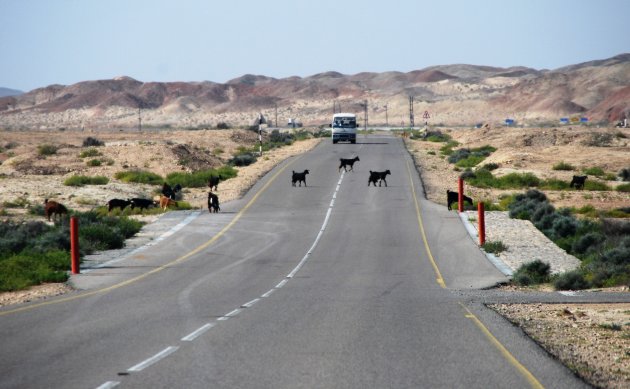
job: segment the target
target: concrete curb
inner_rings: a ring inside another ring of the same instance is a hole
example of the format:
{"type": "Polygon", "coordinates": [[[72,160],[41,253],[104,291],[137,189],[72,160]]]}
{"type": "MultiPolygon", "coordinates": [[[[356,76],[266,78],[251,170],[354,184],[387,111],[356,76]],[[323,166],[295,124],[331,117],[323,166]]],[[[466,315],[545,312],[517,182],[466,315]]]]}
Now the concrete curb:
{"type": "MultiPolygon", "coordinates": [[[[500,258],[493,254],[485,252],[481,247],[479,247],[489,261],[501,272],[508,277],[512,278],[513,274],[513,270],[504,262],[500,258]]],[[[477,230],[468,218],[466,213],[458,213],[458,214],[470,236],[473,240],[478,246],[479,238],[477,230]]]]}

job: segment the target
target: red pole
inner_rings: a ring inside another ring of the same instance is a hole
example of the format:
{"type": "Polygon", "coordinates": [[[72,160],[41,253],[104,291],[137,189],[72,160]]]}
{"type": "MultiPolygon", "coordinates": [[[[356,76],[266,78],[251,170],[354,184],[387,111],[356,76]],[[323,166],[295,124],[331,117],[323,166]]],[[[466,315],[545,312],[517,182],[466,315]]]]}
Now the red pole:
{"type": "Polygon", "coordinates": [[[80,274],[79,257],[79,244],[78,239],[79,235],[78,230],[78,221],[76,217],[70,217],[70,226],[71,260],[71,270],[72,274],[80,274]]]}
{"type": "Polygon", "coordinates": [[[484,246],[485,242],[485,214],[484,203],[479,201],[478,206],[478,222],[479,240],[479,244],[484,246]]]}
{"type": "Polygon", "coordinates": [[[464,205],[463,201],[464,191],[464,182],[463,180],[460,176],[458,179],[458,210],[460,213],[464,211],[464,205]]]}

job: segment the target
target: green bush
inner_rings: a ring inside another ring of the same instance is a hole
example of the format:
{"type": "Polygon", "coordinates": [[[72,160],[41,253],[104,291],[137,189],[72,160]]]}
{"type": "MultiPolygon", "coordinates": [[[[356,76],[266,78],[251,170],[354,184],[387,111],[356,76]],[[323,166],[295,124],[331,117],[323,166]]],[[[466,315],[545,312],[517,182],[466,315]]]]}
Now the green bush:
{"type": "Polygon", "coordinates": [[[594,191],[608,191],[612,189],[606,184],[598,181],[592,180],[586,180],[584,187],[585,190],[594,191]]]}
{"type": "Polygon", "coordinates": [[[624,168],[618,173],[618,177],[623,181],[626,182],[630,181],[630,168],[624,168]]]}
{"type": "Polygon", "coordinates": [[[240,154],[233,157],[229,162],[230,165],[242,167],[243,166],[247,166],[252,164],[256,162],[258,158],[254,155],[250,153],[243,153],[245,154],[240,154]]]}
{"type": "Polygon", "coordinates": [[[513,281],[518,285],[526,286],[531,285],[545,283],[550,281],[550,265],[539,260],[535,260],[535,261],[527,263],[518,268],[516,272],[513,275],[513,281]]]}
{"type": "Polygon", "coordinates": [[[79,158],[84,158],[100,156],[103,154],[100,151],[93,147],[83,151],[79,154],[79,158]]]}
{"type": "Polygon", "coordinates": [[[58,146],[48,144],[38,145],[38,154],[43,156],[47,156],[56,154],[58,150],[58,146]]]}
{"type": "Polygon", "coordinates": [[[600,177],[604,176],[606,174],[602,168],[598,167],[592,167],[590,168],[586,168],[582,170],[584,174],[589,175],[600,177]]]}
{"type": "Polygon", "coordinates": [[[623,192],[627,193],[630,192],[630,183],[626,184],[624,184],[618,185],[615,189],[616,191],[623,192]]]}
{"type": "Polygon", "coordinates": [[[47,282],[65,282],[68,278],[67,271],[70,265],[69,253],[64,251],[54,250],[41,253],[33,254],[25,252],[14,254],[0,260],[0,291],[13,291],[27,288],[27,287],[47,282]]]}
{"type": "Polygon", "coordinates": [[[92,176],[92,177],[80,175],[76,175],[68,178],[64,181],[64,185],[69,186],[73,186],[96,185],[106,185],[109,181],[108,177],[100,176],[92,176]]]}
{"type": "Polygon", "coordinates": [[[193,187],[198,188],[207,186],[211,176],[220,177],[221,181],[236,177],[238,171],[231,166],[225,166],[218,169],[211,169],[189,173],[178,172],[170,173],[166,178],[167,182],[172,186],[179,184],[183,187],[193,187]]]}
{"type": "MultiPolygon", "coordinates": [[[[423,138],[425,141],[434,142],[451,142],[452,140],[451,136],[447,134],[445,134],[438,130],[434,131],[427,131],[423,138]]],[[[412,138],[415,139],[421,137],[415,134],[420,132],[418,131],[413,131],[412,134],[412,138]]]]}
{"type": "Polygon", "coordinates": [[[557,290],[577,290],[586,289],[590,287],[590,285],[583,275],[582,271],[578,269],[560,274],[553,282],[554,288],[557,290]]]}
{"type": "Polygon", "coordinates": [[[96,167],[101,166],[102,162],[98,159],[93,159],[89,161],[86,164],[91,167],[96,167]]]}
{"type": "Polygon", "coordinates": [[[156,185],[160,185],[165,181],[160,175],[150,172],[139,170],[132,170],[130,171],[123,171],[115,173],[114,177],[119,180],[130,183],[130,182],[137,183],[156,185]]]}
{"type": "Polygon", "coordinates": [[[575,170],[574,166],[568,163],[566,163],[563,161],[561,161],[553,166],[552,168],[553,170],[562,171],[570,171],[575,170]]]}
{"type": "Polygon", "coordinates": [[[501,241],[488,241],[490,242],[486,242],[481,246],[483,250],[489,253],[495,254],[499,254],[504,251],[508,249],[507,248],[501,241]]]}

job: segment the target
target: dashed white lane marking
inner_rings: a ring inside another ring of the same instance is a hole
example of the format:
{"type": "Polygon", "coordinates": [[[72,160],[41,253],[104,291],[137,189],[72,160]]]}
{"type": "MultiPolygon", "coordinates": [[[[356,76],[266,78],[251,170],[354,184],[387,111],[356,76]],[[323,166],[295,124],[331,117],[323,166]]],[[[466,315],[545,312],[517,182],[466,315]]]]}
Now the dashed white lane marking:
{"type": "Polygon", "coordinates": [[[241,304],[241,308],[249,308],[253,306],[253,305],[259,301],[260,301],[260,298],[257,298],[249,302],[242,305],[241,304]]]}
{"type": "Polygon", "coordinates": [[[162,359],[175,352],[179,347],[174,346],[170,346],[144,361],[128,369],[128,371],[133,372],[137,372],[141,371],[147,367],[152,365],[162,359]]]}
{"type": "Polygon", "coordinates": [[[110,389],[115,387],[119,385],[121,383],[117,381],[108,381],[96,388],[97,389],[110,389]]]}
{"type": "Polygon", "coordinates": [[[559,291],[558,293],[563,295],[566,296],[574,297],[575,296],[580,296],[580,294],[578,292],[574,291],[559,291]]]}
{"type": "MultiPolygon", "coordinates": [[[[285,286],[289,279],[293,278],[294,276],[306,262],[319,242],[328,223],[336,197],[341,185],[345,172],[342,172],[325,217],[324,221],[320,230],[317,235],[313,244],[295,268],[281,281],[272,289],[255,299],[242,305],[238,308],[216,319],[218,321],[225,321],[239,314],[244,309],[251,307],[262,299],[268,297],[275,291],[285,286]]],[[[128,369],[129,372],[136,372],[140,371],[164,358],[178,350],[179,347],[170,346],[160,352],[152,357],[128,369]]],[[[188,342],[192,341],[216,325],[213,323],[208,323],[180,339],[188,342]]],[[[161,240],[171,235],[194,219],[199,214],[194,214],[189,217],[166,233],[159,238],[161,240]]],[[[112,381],[108,381],[96,389],[110,389],[120,384],[120,382],[112,381]]]]}
{"type": "Polygon", "coordinates": [[[213,327],[214,327],[215,323],[208,323],[186,336],[181,339],[183,341],[192,341],[213,327]]]}

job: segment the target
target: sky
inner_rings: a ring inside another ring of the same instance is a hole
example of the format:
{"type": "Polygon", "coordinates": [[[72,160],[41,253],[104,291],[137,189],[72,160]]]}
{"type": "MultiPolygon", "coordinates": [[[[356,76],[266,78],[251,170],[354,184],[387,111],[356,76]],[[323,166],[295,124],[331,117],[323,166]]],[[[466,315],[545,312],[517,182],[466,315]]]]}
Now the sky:
{"type": "Polygon", "coordinates": [[[25,91],[54,84],[68,85],[83,81],[128,76],[143,82],[208,81],[223,83],[246,74],[283,78],[293,76],[306,77],[329,70],[351,75],[363,72],[410,71],[438,65],[466,64],[502,67],[525,66],[537,69],[553,69],[630,52],[630,1],[622,0],[321,0],[0,0],[0,86],[25,91]]]}

